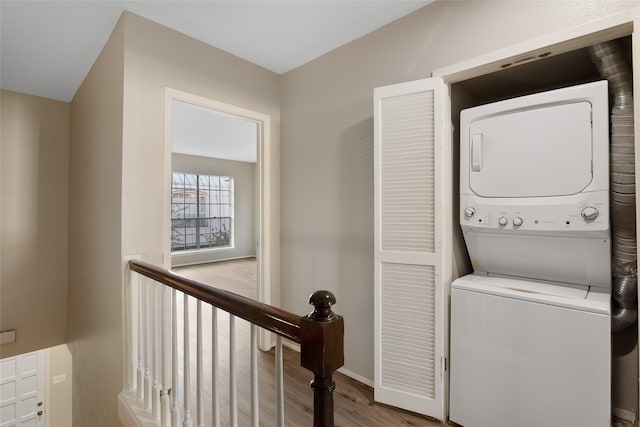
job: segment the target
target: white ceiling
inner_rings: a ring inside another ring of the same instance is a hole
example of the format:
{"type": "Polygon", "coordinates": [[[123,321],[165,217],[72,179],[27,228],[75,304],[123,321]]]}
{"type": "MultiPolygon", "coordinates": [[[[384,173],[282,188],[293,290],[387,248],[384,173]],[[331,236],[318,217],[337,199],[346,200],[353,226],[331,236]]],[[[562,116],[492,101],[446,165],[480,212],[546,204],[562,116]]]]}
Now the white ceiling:
{"type": "Polygon", "coordinates": [[[175,100],[172,106],[172,151],[177,153],[247,162],[256,162],[257,154],[257,147],[258,127],[257,123],[235,116],[229,115],[175,100]]]}
{"type": "Polygon", "coordinates": [[[278,73],[283,73],[299,66],[432,2],[432,0],[357,0],[221,1],[32,1],[24,0],[14,1],[0,0],[0,86],[4,89],[66,101],[70,101],[104,45],[124,9],[188,35],[278,73]]]}

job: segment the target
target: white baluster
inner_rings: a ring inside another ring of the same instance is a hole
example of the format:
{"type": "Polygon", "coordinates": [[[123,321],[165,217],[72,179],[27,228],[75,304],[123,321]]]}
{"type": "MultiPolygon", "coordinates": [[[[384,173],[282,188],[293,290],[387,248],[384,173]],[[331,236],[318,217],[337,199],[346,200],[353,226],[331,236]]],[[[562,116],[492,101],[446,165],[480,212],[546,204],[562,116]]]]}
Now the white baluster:
{"type": "Polygon", "coordinates": [[[170,389],[165,387],[162,389],[160,399],[161,397],[161,402],[160,427],[171,427],[171,416],[170,397],[169,392],[170,394],[170,389]]]}
{"type": "Polygon", "coordinates": [[[151,411],[152,407],[152,394],[153,380],[152,376],[153,356],[154,352],[152,339],[153,335],[153,308],[153,292],[151,286],[150,280],[145,280],[145,338],[146,336],[145,345],[145,407],[147,411],[151,411]]]}
{"type": "Polygon", "coordinates": [[[172,427],[180,427],[180,409],[178,399],[178,386],[179,382],[178,373],[178,347],[177,314],[177,291],[173,288],[171,292],[172,332],[171,340],[172,352],[172,383],[171,398],[172,420],[172,427]]]}
{"type": "Polygon", "coordinates": [[[251,425],[254,427],[259,427],[259,420],[258,379],[257,341],[258,331],[257,326],[252,323],[250,325],[251,338],[250,342],[251,348],[250,352],[251,358],[251,425]]]}
{"type": "Polygon", "coordinates": [[[171,382],[171,369],[172,363],[171,358],[172,350],[171,346],[172,342],[172,323],[171,300],[171,289],[166,286],[162,286],[162,310],[161,314],[163,326],[162,331],[162,363],[163,369],[161,382],[164,386],[161,395],[161,427],[171,427],[171,409],[170,392],[174,383],[171,382]]]}
{"type": "Polygon", "coordinates": [[[283,369],[283,355],[282,338],[280,335],[276,335],[275,357],[276,395],[276,427],[284,427],[284,392],[283,369]]]}
{"type": "Polygon", "coordinates": [[[188,295],[184,294],[184,344],[183,359],[184,390],[183,388],[184,399],[183,403],[184,407],[184,418],[183,427],[192,427],[191,411],[190,406],[190,362],[189,339],[189,316],[188,295]]]}
{"type": "Polygon", "coordinates": [[[219,401],[218,378],[218,330],[217,315],[218,309],[212,306],[212,359],[212,427],[219,427],[219,401]]]}
{"type": "MultiPolygon", "coordinates": [[[[137,337],[137,285],[138,275],[129,269],[127,264],[127,276],[125,298],[125,310],[126,316],[125,323],[126,327],[127,347],[125,350],[127,355],[126,378],[127,389],[136,391],[137,387],[137,372],[138,360],[137,337]]],[[[130,258],[125,256],[125,262],[130,258]]]]}
{"type": "Polygon", "coordinates": [[[137,333],[138,347],[138,357],[137,380],[137,398],[139,402],[143,402],[145,397],[145,351],[145,320],[146,316],[145,311],[145,298],[143,280],[138,276],[137,286],[138,288],[137,310],[138,314],[138,329],[137,333]]]}
{"type": "Polygon", "coordinates": [[[237,395],[236,357],[236,346],[235,323],[235,316],[229,314],[229,345],[230,353],[229,357],[230,363],[229,371],[230,401],[230,427],[237,427],[237,395]]]}
{"type": "Polygon", "coordinates": [[[203,360],[202,337],[202,314],[201,301],[197,299],[197,340],[196,338],[197,346],[197,421],[198,427],[204,427],[204,404],[203,397],[204,399],[203,388],[203,360]]]}
{"type": "Polygon", "coordinates": [[[154,282],[151,284],[153,315],[153,351],[154,355],[153,360],[153,389],[152,412],[152,418],[156,421],[160,421],[160,396],[162,388],[161,379],[162,372],[161,353],[162,334],[161,303],[161,288],[159,283],[154,282]]]}

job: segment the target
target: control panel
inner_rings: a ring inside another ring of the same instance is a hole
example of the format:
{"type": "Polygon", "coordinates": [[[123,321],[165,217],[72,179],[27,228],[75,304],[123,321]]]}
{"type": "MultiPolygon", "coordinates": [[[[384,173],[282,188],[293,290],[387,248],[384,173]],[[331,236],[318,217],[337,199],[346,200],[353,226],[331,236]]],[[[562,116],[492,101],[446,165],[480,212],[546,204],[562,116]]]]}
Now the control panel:
{"type": "Polygon", "coordinates": [[[608,201],[602,200],[596,194],[588,197],[582,197],[578,203],[562,204],[543,204],[522,206],[522,204],[487,204],[485,200],[480,200],[472,196],[461,196],[461,214],[460,223],[463,228],[471,228],[480,231],[529,231],[533,232],[556,231],[596,231],[609,229],[609,222],[608,201]]]}

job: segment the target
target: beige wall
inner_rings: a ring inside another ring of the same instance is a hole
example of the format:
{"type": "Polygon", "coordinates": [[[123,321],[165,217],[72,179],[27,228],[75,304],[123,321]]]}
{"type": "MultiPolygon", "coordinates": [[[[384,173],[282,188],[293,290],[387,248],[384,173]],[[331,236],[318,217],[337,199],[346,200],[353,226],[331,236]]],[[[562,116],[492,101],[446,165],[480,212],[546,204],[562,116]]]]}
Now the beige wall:
{"type": "MultiPolygon", "coordinates": [[[[70,207],[70,236],[69,341],[73,357],[74,425],[119,426],[115,397],[122,388],[123,365],[122,360],[121,288],[124,255],[139,254],[147,261],[162,264],[164,202],[163,173],[164,151],[164,106],[165,86],[266,114],[271,115],[272,168],[269,172],[274,188],[272,217],[273,245],[278,248],[279,228],[278,194],[279,182],[279,80],[276,74],[125,11],[106,46],[73,99],[71,108],[70,207]]],[[[272,268],[272,280],[278,284],[278,268],[272,268]]],[[[278,252],[272,251],[274,265],[279,266],[278,252]]]]}
{"type": "Polygon", "coordinates": [[[68,427],[72,426],[72,357],[67,345],[63,344],[49,349],[48,381],[48,400],[47,404],[48,410],[47,415],[48,427],[68,427]],[[53,383],[53,377],[63,375],[66,379],[56,384],[53,383]]]}
{"type": "MultiPolygon", "coordinates": [[[[281,267],[284,307],[300,313],[308,312],[307,297],[314,289],[332,288],[339,298],[336,310],[346,317],[346,368],[365,378],[373,379],[373,220],[372,93],[374,87],[428,76],[433,69],[635,5],[629,2],[438,2],[282,76],[130,14],[126,13],[70,105],[71,131],[69,178],[69,256],[68,337],[73,357],[74,425],[118,426],[115,395],[121,390],[122,366],[121,290],[122,255],[141,254],[148,261],[162,263],[162,198],[164,90],[166,86],[271,115],[274,158],[270,174],[274,188],[282,190],[282,217],[279,211],[279,191],[274,194],[271,226],[275,248],[282,235],[282,262],[274,251],[272,281],[278,284],[281,267]],[[282,129],[283,150],[280,156],[280,93],[285,124],[282,129]]],[[[64,107],[58,106],[55,113],[41,114],[22,106],[16,119],[7,115],[7,92],[2,92],[2,330],[9,327],[5,318],[12,293],[9,280],[13,266],[26,264],[15,254],[6,255],[9,242],[6,225],[13,214],[7,200],[12,181],[8,174],[25,172],[12,167],[14,156],[26,156],[23,164],[44,164],[26,177],[33,190],[25,191],[25,213],[40,213],[34,205],[51,204],[62,210],[67,208],[57,195],[66,198],[63,174],[48,168],[55,163],[64,171],[64,156],[44,150],[44,136],[64,133],[64,107]],[[16,126],[37,149],[5,145],[16,126]]],[[[45,335],[39,328],[36,348],[61,343],[64,337],[64,321],[59,318],[65,301],[49,297],[42,308],[57,307],[44,326],[55,328],[59,332],[45,335]],[[43,337],[55,337],[59,341],[44,345],[43,337]]],[[[615,382],[620,394],[635,396],[636,377],[627,374],[627,380],[615,382]]],[[[23,257],[28,253],[31,262],[38,250],[29,229],[23,257]]],[[[45,235],[61,230],[50,226],[49,219],[33,218],[45,235]]],[[[66,251],[47,250],[47,258],[62,256],[56,267],[66,263],[66,251]]],[[[50,279],[67,273],[46,274],[48,288],[38,287],[40,294],[53,288],[50,279]]],[[[57,246],[66,238],[64,234],[49,236],[57,246]]],[[[67,213],[59,211],[55,215],[63,223],[67,213]]],[[[63,136],[54,144],[65,145],[63,136]]]]}
{"type": "Polygon", "coordinates": [[[277,74],[135,15],[125,12],[125,72],[123,166],[122,255],[139,254],[149,262],[162,263],[163,236],[166,232],[163,224],[164,206],[163,197],[167,190],[163,189],[164,117],[164,100],[166,87],[269,115],[271,119],[272,168],[269,172],[271,178],[273,203],[271,228],[273,239],[271,281],[279,284],[279,259],[277,250],[279,234],[278,190],[279,186],[279,79],[277,74]]]}
{"type": "Polygon", "coordinates": [[[177,254],[172,255],[172,262],[174,266],[252,256],[256,256],[256,236],[254,232],[256,211],[255,203],[256,183],[256,164],[254,163],[172,153],[172,170],[178,172],[184,172],[208,175],[231,176],[234,182],[233,193],[234,198],[233,205],[234,212],[233,225],[234,247],[229,249],[206,250],[201,252],[177,254]]]}
{"type": "MultiPolygon", "coordinates": [[[[373,88],[386,85],[428,77],[435,69],[636,6],[637,2],[604,1],[598,2],[554,2],[520,1],[514,2],[438,1],[282,76],[281,204],[281,267],[283,307],[296,312],[306,311],[306,298],[313,290],[326,288],[335,292],[337,297],[336,311],[345,316],[345,368],[367,379],[373,380],[373,273],[373,88]]],[[[624,407],[635,412],[637,383],[636,375],[618,372],[615,379],[618,385],[624,383],[625,394],[631,397],[624,407]]]]}
{"type": "Polygon", "coordinates": [[[69,283],[68,340],[73,359],[73,423],[78,426],[119,426],[116,395],[122,390],[123,355],[122,320],[121,211],[123,191],[121,179],[122,169],[123,59],[124,28],[120,21],[103,50],[72,100],[71,116],[69,231],[69,283]]]}
{"type": "Polygon", "coordinates": [[[17,329],[17,343],[4,345],[0,349],[0,357],[7,357],[65,343],[67,317],[68,245],[68,206],[69,103],[4,91],[3,90],[0,94],[1,193],[0,256],[0,330],[17,329]]]}

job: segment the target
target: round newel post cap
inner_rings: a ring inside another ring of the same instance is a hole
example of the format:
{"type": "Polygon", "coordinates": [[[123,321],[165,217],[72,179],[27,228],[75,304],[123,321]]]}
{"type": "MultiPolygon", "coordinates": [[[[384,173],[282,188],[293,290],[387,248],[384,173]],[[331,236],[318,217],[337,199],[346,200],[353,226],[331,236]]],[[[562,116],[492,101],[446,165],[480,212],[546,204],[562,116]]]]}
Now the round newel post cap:
{"type": "Polygon", "coordinates": [[[335,319],[336,315],[332,311],[330,307],[336,303],[336,297],[332,292],[325,290],[318,290],[311,295],[309,299],[309,303],[314,306],[314,311],[309,316],[312,320],[321,322],[324,321],[329,321],[335,319]]]}

